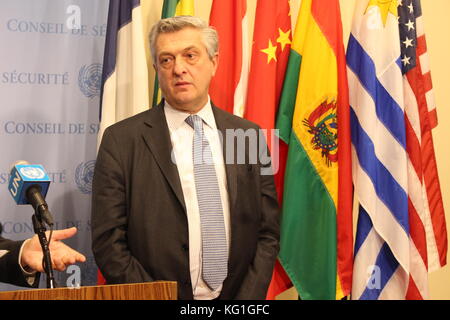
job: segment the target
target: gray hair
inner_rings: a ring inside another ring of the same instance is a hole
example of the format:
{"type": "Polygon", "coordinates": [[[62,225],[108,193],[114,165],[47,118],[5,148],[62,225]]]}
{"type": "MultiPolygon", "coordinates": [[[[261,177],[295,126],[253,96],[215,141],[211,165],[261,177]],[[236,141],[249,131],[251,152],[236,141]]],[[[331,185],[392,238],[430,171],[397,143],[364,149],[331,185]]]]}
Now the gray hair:
{"type": "Polygon", "coordinates": [[[218,52],[219,48],[218,32],[213,28],[207,25],[207,23],[198,17],[190,16],[177,16],[175,17],[167,18],[159,20],[152,28],[149,36],[150,42],[150,48],[153,61],[155,65],[157,64],[156,55],[156,42],[157,38],[160,34],[176,32],[186,28],[191,28],[198,29],[203,34],[203,41],[210,59],[213,59],[218,52]]]}

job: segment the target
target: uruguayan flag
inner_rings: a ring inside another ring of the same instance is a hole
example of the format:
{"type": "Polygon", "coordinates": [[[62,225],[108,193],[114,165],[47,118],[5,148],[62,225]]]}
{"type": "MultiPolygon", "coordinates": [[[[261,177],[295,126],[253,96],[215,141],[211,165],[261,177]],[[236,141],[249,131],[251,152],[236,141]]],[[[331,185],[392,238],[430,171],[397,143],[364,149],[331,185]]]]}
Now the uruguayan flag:
{"type": "Polygon", "coordinates": [[[351,112],[353,179],[355,190],[360,206],[355,247],[352,299],[403,299],[406,293],[409,277],[409,241],[407,161],[402,79],[397,12],[397,1],[358,0],[356,6],[352,30],[347,51],[347,57],[351,112]]]}

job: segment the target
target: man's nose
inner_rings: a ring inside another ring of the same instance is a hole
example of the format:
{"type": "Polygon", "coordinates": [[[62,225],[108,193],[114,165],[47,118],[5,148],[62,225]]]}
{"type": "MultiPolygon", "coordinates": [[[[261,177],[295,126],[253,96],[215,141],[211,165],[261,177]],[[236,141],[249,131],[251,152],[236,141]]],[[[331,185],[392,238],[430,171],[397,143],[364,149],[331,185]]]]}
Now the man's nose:
{"type": "Polygon", "coordinates": [[[186,72],[186,65],[183,59],[175,59],[174,65],[174,69],[173,70],[175,75],[181,75],[186,72]]]}

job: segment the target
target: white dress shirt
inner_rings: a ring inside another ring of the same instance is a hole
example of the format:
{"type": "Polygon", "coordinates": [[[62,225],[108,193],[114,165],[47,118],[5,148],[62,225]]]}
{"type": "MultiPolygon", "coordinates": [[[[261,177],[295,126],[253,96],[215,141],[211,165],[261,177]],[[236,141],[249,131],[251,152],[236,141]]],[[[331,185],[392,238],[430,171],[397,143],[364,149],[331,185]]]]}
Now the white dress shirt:
{"type": "MultiPolygon", "coordinates": [[[[189,237],[189,255],[191,280],[193,289],[193,295],[195,300],[207,300],[217,298],[222,290],[222,285],[213,292],[202,279],[202,253],[201,226],[200,215],[195,184],[192,152],[192,148],[194,133],[194,129],[184,121],[191,114],[180,111],[170,106],[166,101],[164,109],[165,114],[170,133],[173,148],[172,153],[172,160],[177,166],[186,207],[188,223],[189,237]]],[[[204,120],[203,130],[210,146],[218,181],[224,217],[225,230],[228,247],[230,246],[230,217],[226,175],[221,141],[219,135],[209,98],[207,104],[196,114],[204,120]]]]}

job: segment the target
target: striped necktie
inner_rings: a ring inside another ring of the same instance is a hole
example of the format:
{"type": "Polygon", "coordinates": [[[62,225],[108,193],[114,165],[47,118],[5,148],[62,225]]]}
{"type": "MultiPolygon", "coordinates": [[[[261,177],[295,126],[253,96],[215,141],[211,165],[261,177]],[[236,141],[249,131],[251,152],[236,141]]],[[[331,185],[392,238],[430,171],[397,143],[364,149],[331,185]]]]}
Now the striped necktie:
{"type": "Polygon", "coordinates": [[[223,282],[227,275],[228,253],[225,231],[224,218],[220,194],[219,187],[210,147],[207,139],[203,131],[203,122],[202,118],[196,115],[191,115],[185,121],[194,129],[193,148],[194,177],[201,223],[202,253],[202,278],[212,290],[217,289],[223,282]]]}

